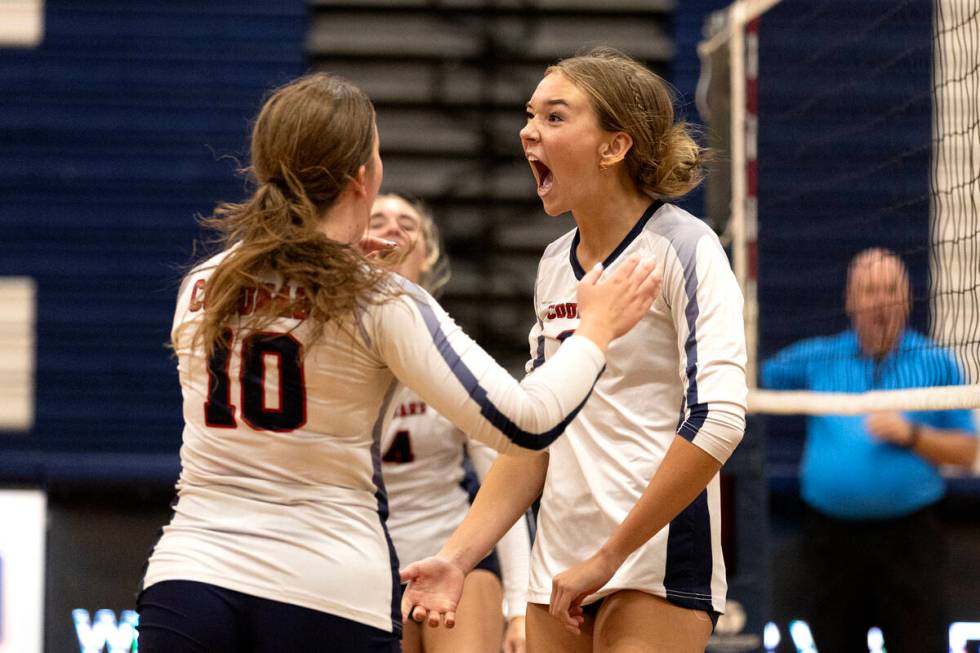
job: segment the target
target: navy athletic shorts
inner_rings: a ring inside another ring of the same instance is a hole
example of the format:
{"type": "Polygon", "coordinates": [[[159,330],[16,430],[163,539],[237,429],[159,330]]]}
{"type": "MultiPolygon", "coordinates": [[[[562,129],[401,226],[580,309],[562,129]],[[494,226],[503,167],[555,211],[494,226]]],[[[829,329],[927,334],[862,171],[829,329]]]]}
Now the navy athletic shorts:
{"type": "MultiPolygon", "coordinates": [[[[604,602],[607,597],[603,597],[593,602],[582,606],[581,606],[584,614],[595,618],[604,602]]],[[[713,633],[721,613],[712,609],[705,611],[711,620],[712,626],[712,631],[713,633]]],[[[683,608],[687,606],[679,606],[683,608]]]]}
{"type": "Polygon", "coordinates": [[[139,648],[142,653],[278,653],[284,651],[295,653],[310,653],[328,651],[339,653],[400,653],[399,633],[392,633],[320,611],[285,603],[256,597],[205,583],[190,581],[166,581],[152,585],[141,593],[138,599],[139,625],[139,648]]]}
{"type": "Polygon", "coordinates": [[[495,549],[494,549],[474,567],[474,570],[482,570],[491,572],[497,577],[498,581],[502,581],[502,575],[500,563],[495,549]]]}

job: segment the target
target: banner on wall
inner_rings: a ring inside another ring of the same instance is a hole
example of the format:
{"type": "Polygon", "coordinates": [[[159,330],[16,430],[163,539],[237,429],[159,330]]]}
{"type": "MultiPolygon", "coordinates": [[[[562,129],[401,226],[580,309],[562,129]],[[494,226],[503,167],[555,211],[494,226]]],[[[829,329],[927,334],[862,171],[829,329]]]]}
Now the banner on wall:
{"type": "Polygon", "coordinates": [[[46,498],[43,492],[34,490],[0,490],[0,653],[41,653],[43,644],[43,601],[45,544],[46,498]]]}
{"type": "Polygon", "coordinates": [[[35,47],[40,44],[43,34],[43,12],[44,4],[42,0],[0,0],[0,47],[35,47]]]}
{"type": "MultiPolygon", "coordinates": [[[[34,421],[35,348],[36,296],[37,292],[35,281],[27,277],[0,277],[0,431],[12,433],[30,431],[34,421]]],[[[0,45],[3,45],[4,6],[8,0],[0,0],[0,45]]]]}

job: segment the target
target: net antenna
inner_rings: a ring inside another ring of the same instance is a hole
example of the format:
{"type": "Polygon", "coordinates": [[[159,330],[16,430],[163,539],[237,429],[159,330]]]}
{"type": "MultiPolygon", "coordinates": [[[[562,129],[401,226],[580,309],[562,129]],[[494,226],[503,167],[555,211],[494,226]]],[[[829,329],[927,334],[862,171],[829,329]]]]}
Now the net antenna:
{"type": "Polygon", "coordinates": [[[801,0],[739,0],[710,17],[698,51],[703,66],[697,93],[698,108],[708,128],[709,145],[719,153],[706,190],[706,214],[731,250],[735,274],[744,295],[750,412],[785,414],[858,414],[881,410],[980,409],[980,16],[974,0],[912,0],[862,3],[843,20],[833,2],[805,2],[801,0]],[[954,356],[963,379],[910,384],[910,389],[883,389],[861,393],[778,392],[758,389],[759,361],[794,340],[842,331],[849,323],[842,295],[851,257],[867,247],[886,247],[908,265],[912,289],[912,326],[928,334],[935,344],[935,359],[954,356]],[[765,274],[758,284],[760,264],[765,274]]]}

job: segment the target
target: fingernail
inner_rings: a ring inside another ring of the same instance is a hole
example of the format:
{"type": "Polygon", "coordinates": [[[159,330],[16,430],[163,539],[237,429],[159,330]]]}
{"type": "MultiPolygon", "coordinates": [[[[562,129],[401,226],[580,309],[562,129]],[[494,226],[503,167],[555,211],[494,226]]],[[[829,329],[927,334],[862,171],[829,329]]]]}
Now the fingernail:
{"type": "Polygon", "coordinates": [[[592,269],[594,271],[600,271],[603,269],[603,265],[601,261],[595,264],[592,269]]]}

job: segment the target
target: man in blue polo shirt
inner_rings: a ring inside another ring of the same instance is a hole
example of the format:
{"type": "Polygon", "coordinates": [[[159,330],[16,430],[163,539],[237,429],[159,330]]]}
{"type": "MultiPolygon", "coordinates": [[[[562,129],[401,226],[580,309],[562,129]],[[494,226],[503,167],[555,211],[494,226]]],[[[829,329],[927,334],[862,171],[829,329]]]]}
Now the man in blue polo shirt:
{"type": "MultiPolygon", "coordinates": [[[[940,568],[946,553],[932,509],[944,493],[944,483],[936,467],[943,464],[971,466],[976,453],[975,429],[968,410],[877,413],[868,416],[820,415],[807,417],[807,437],[800,472],[802,498],[811,509],[804,524],[804,560],[814,580],[809,590],[814,602],[809,618],[817,647],[830,653],[866,652],[868,627],[881,626],[889,653],[947,652],[940,568]]],[[[952,355],[906,325],[911,304],[907,269],[896,255],[880,248],[862,252],[852,261],[848,275],[846,309],[853,327],[837,335],[803,340],[781,351],[762,365],[761,384],[769,389],[856,392],[961,384],[963,378],[952,355]]]]}

